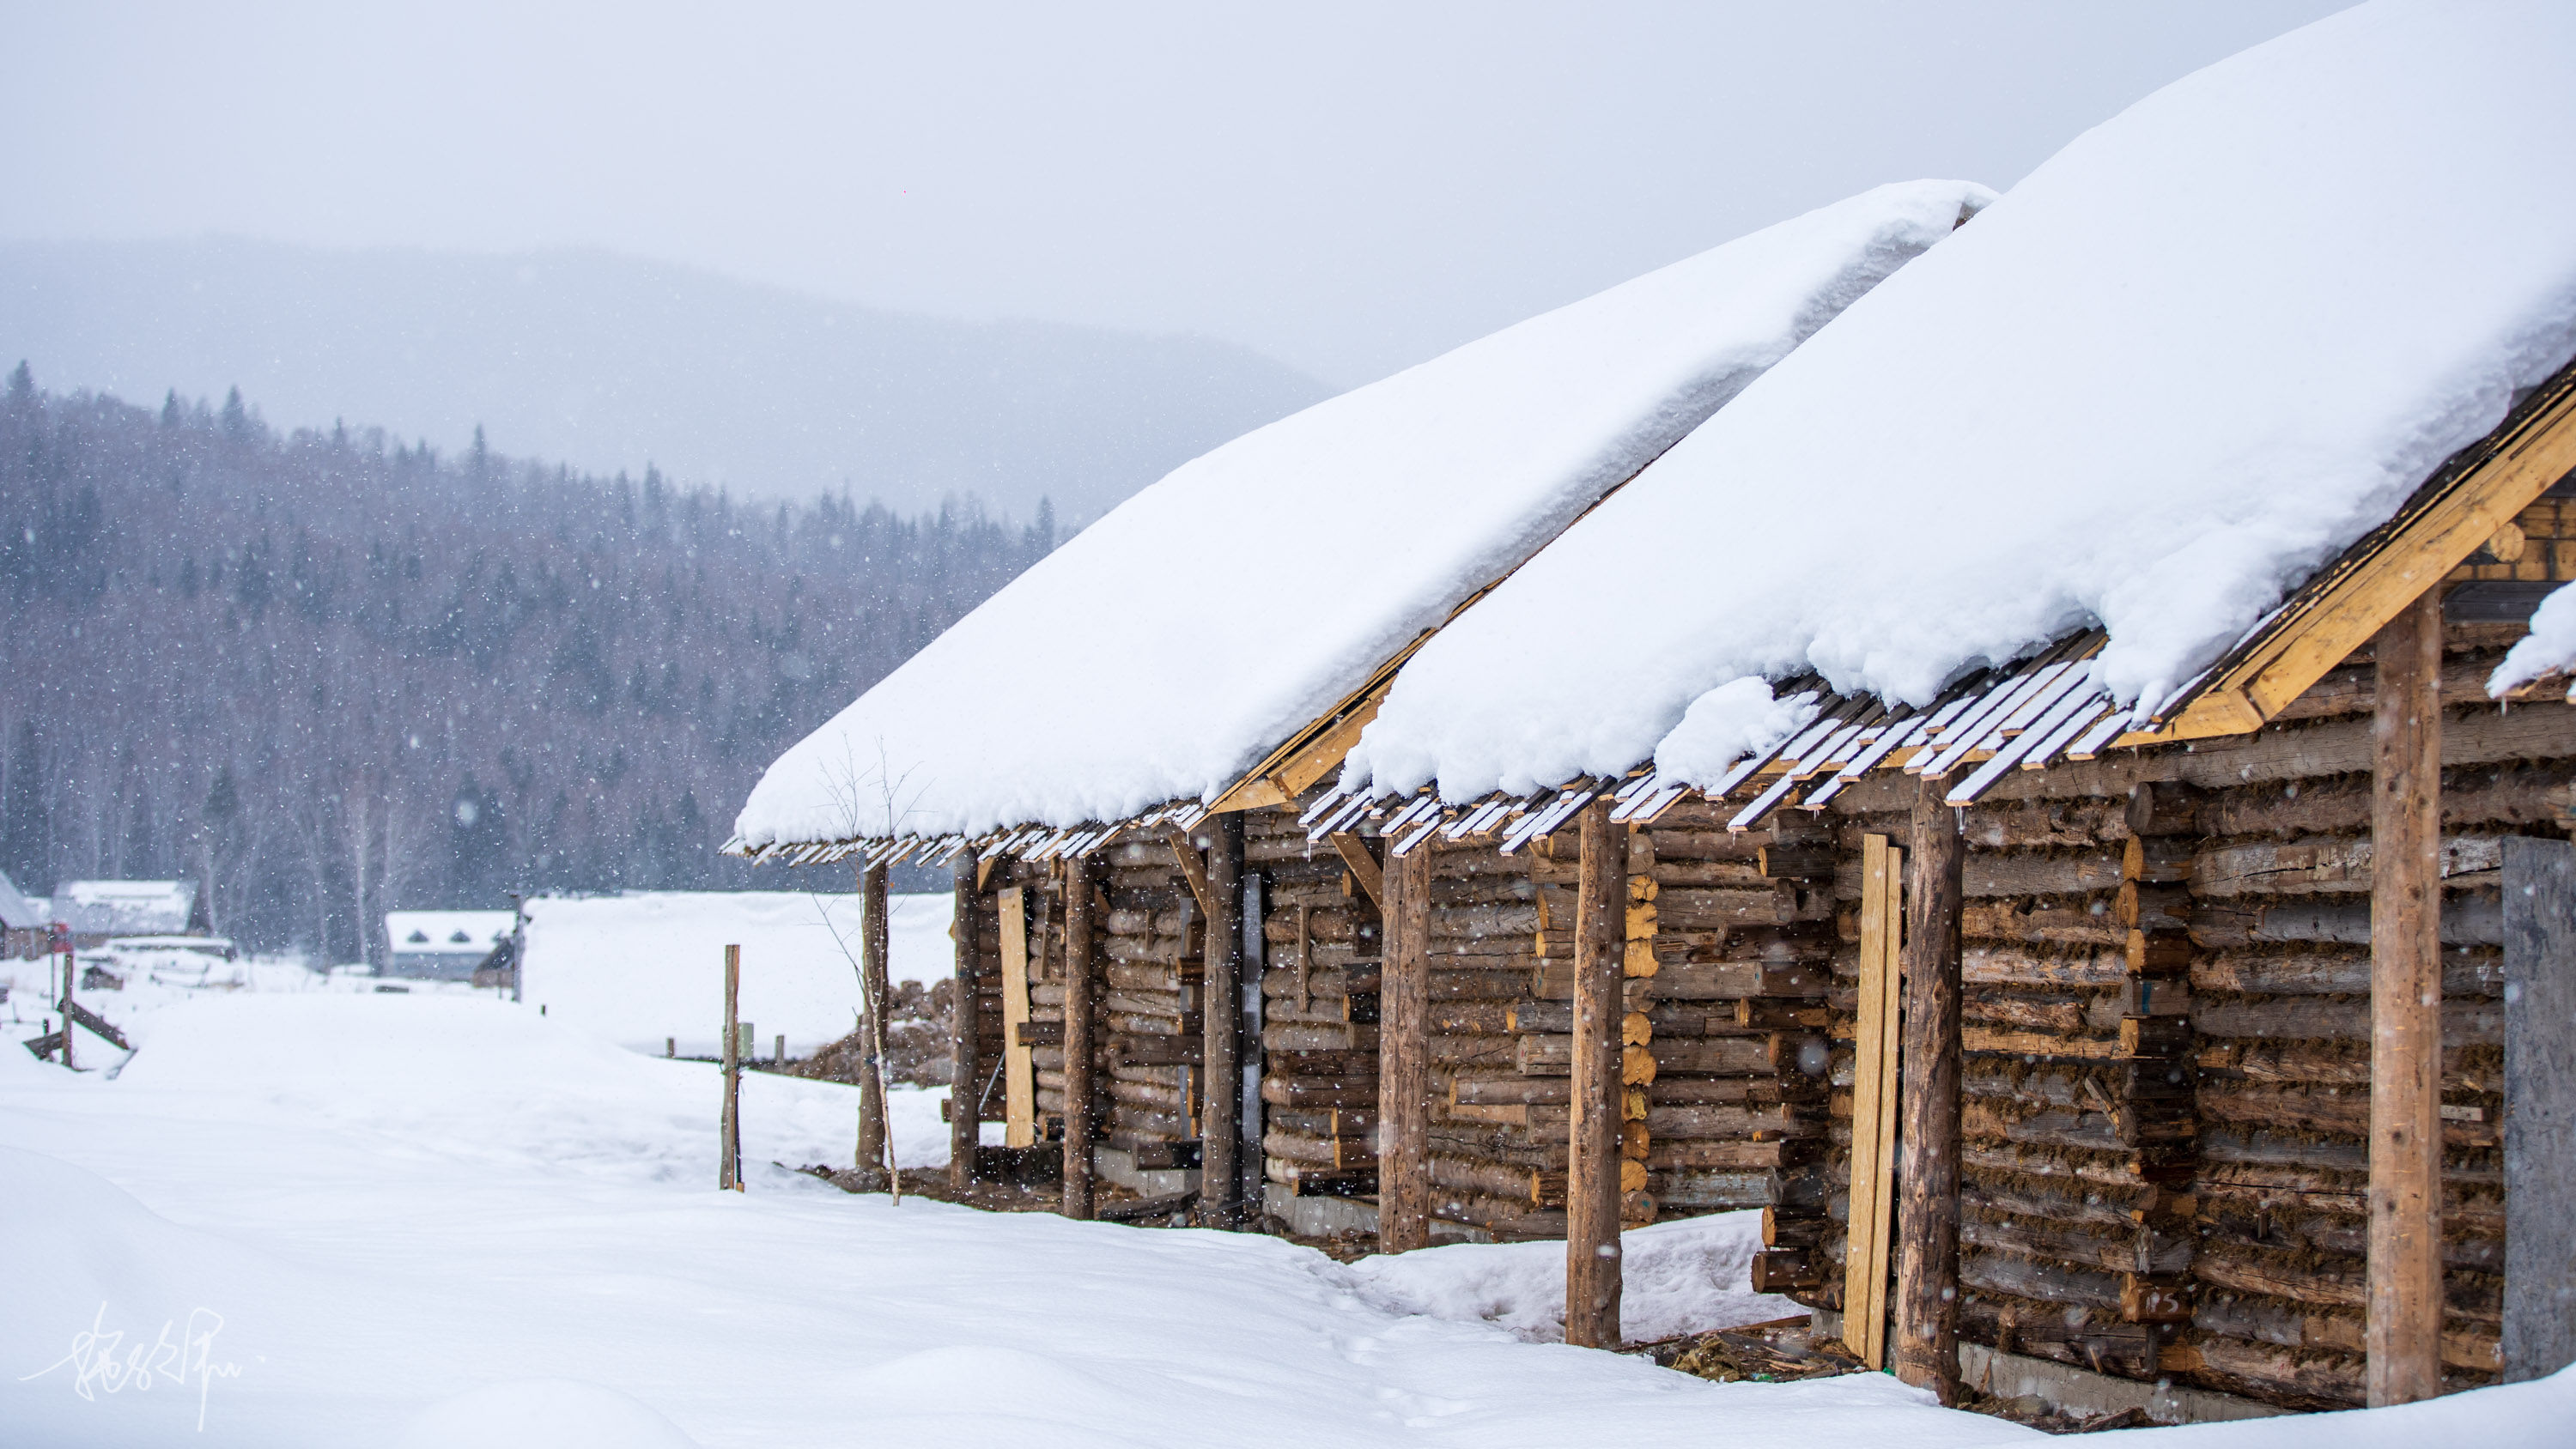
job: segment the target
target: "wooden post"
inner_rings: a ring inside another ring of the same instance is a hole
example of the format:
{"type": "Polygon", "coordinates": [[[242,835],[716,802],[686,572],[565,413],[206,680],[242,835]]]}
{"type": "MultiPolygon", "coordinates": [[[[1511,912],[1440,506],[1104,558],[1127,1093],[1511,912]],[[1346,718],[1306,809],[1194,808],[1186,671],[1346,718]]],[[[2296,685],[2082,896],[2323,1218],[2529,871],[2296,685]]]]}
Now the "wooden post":
{"type": "Polygon", "coordinates": [[[1245,871],[1237,892],[1241,913],[1239,934],[1241,1025],[1238,1083],[1241,1200],[1246,1221],[1259,1222],[1266,1208],[1265,1107],[1260,1093],[1266,1058],[1263,1047],[1264,1001],[1262,983],[1268,961],[1265,933],[1267,879],[1257,871],[1245,871]]]}
{"type": "Polygon", "coordinates": [[[1202,823],[1196,835],[1207,843],[1204,864],[1208,908],[1202,956],[1201,1210],[1204,1217],[1219,1225],[1234,1225],[1241,1210],[1240,1070],[1241,1058],[1241,880],[1244,832],[1242,814],[1230,811],[1202,823]]]}
{"type": "Polygon", "coordinates": [[[2514,836],[2503,843],[2503,894],[2505,1010],[2504,1158],[2506,1227],[2502,1333],[2503,1378],[2510,1383],[2542,1378],[2576,1361],[2576,1042],[2567,1029],[2576,1018],[2576,844],[2514,836]]]}
{"type": "Polygon", "coordinates": [[[889,1168],[887,1146],[889,1139],[884,1059],[885,1015],[888,1008],[890,925],[888,918],[887,872],[881,864],[858,872],[861,902],[861,980],[866,1029],[861,1035],[859,1127],[855,1165],[864,1173],[880,1173],[889,1168]]]}
{"type": "Polygon", "coordinates": [[[1621,1340],[1622,1273],[1620,1155],[1627,831],[1609,819],[1613,803],[1605,795],[1581,811],[1575,943],[1570,1142],[1567,1210],[1565,1342],[1576,1346],[1614,1348],[1621,1340]]]}
{"type": "Polygon", "coordinates": [[[76,998],[77,967],[72,935],[67,931],[61,935],[62,953],[60,1008],[64,1016],[62,1035],[62,1062],[66,1070],[76,1070],[74,1057],[76,1026],[73,1014],[76,998]]]}
{"type": "Polygon", "coordinates": [[[1960,933],[1965,846],[1955,810],[1943,803],[1944,785],[1924,777],[1912,810],[1905,866],[1901,959],[1904,1009],[1901,1037],[1898,1257],[1893,1368],[1900,1380],[1934,1390],[1945,1406],[1958,1398],[1956,1339],[1958,1242],[1960,1213],[1962,997],[1960,933]]]}
{"type": "Polygon", "coordinates": [[[1068,1219],[1087,1220],[1095,1215],[1092,1147],[1094,1138],[1095,978],[1093,936],[1095,869],[1091,856],[1078,856],[1066,862],[1064,935],[1066,970],[1063,1011],[1064,1128],[1061,1211],[1068,1219]]]}
{"type": "Polygon", "coordinates": [[[2366,1397],[2371,1407],[2418,1401],[2439,1394],[2442,1299],[2440,1248],[2440,805],[2442,620],[2438,585],[2389,621],[2374,641],[2371,924],[2372,993],[2366,1397]]]}
{"type": "Polygon", "coordinates": [[[1387,862],[1380,1019],[1379,1240],[1381,1252],[1402,1252],[1428,1245],[1430,1192],[1428,1153],[1428,919],[1431,847],[1426,841],[1410,853],[1387,862]]]}
{"type": "Polygon", "coordinates": [[[728,944],[724,951],[724,1020],[723,1024],[719,1188],[732,1191],[740,1187],[739,1086],[740,1075],[738,1013],[740,945],[728,944]]]}
{"type": "Polygon", "coordinates": [[[978,1044],[978,972],[976,958],[976,912],[979,899],[979,874],[973,850],[962,850],[955,859],[953,886],[954,989],[952,1067],[950,1098],[951,1157],[949,1171],[952,1190],[963,1194],[976,1178],[980,1109],[984,1079],[978,1044]]]}

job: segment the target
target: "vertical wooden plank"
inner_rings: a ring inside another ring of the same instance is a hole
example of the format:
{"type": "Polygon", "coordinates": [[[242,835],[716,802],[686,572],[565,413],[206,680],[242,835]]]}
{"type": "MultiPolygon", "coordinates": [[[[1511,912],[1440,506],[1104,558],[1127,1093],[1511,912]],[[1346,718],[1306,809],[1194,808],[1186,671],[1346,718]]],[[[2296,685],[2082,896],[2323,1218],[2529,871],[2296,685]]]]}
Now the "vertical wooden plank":
{"type": "Polygon", "coordinates": [[[1241,1053],[1241,894],[1243,815],[1232,811],[1201,823],[1194,843],[1205,848],[1203,897],[1209,912],[1203,941],[1201,1119],[1202,1166],[1200,1206],[1203,1218],[1222,1226],[1236,1223],[1241,1207],[1240,1075],[1241,1053]]]}
{"type": "MultiPolygon", "coordinates": [[[[722,1059],[722,1102],[720,1116],[720,1148],[719,1189],[735,1189],[739,1181],[739,1108],[738,1007],[740,945],[728,944],[724,951],[724,997],[722,1059]]],[[[67,1040],[71,1024],[66,1018],[65,1031],[67,1040]]]]}
{"type": "Polygon", "coordinates": [[[1889,1231],[1893,1207],[1899,1007],[1900,875],[1904,853],[1882,835],[1864,836],[1853,1104],[1852,1154],[1844,1292],[1844,1342],[1873,1370],[1884,1365],[1889,1231]]]}
{"type": "Polygon", "coordinates": [[[2375,638],[2372,810],[2372,1050],[2370,1120],[2366,1399],[2372,1407],[2429,1399],[2440,1392],[2440,1089],[2439,826],[2441,722],[2439,687],[2442,629],[2438,586],[2391,620],[2375,638]]]}
{"type": "Polygon", "coordinates": [[[1615,1347],[1621,1340],[1622,1295],[1620,1145],[1626,915],[1627,831],[1609,820],[1613,802],[1602,797],[1580,813],[1575,953],[1569,1174],[1567,1200],[1567,1283],[1565,1341],[1574,1346],[1615,1347]]]}
{"type": "Polygon", "coordinates": [[[2576,844],[2516,836],[2503,842],[2505,1021],[2504,1155],[2506,1231],[2502,1344],[2504,1380],[2515,1383],[2544,1377],[2576,1361],[2576,1037],[2569,1025],[2576,1022],[2576,844]]]}
{"type": "Polygon", "coordinates": [[[878,866],[860,869],[861,925],[861,976],[866,1029],[862,1036],[859,1119],[855,1166],[863,1173],[877,1173],[888,1169],[884,1049],[888,1003],[888,957],[890,934],[886,869],[878,866]]]}
{"type": "Polygon", "coordinates": [[[1902,1086],[1897,1098],[1901,1129],[1894,1372],[1907,1383],[1933,1389],[1944,1404],[1956,1404],[1958,1393],[1956,1339],[1962,1040],[1960,934],[1964,843],[1955,811],[1943,803],[1944,785],[1925,777],[1913,806],[1903,887],[1904,923],[1899,953],[1903,979],[1902,1086]]]}
{"type": "Polygon", "coordinates": [[[954,860],[952,941],[954,945],[952,1076],[949,1102],[951,1137],[950,1179],[952,1190],[963,1194],[976,1178],[984,1065],[979,1055],[976,947],[976,914],[980,893],[978,863],[972,851],[961,851],[954,860]]]}
{"type": "Polygon", "coordinates": [[[1387,896],[1384,924],[1380,1035],[1379,1239],[1381,1252],[1402,1252],[1428,1245],[1430,1194],[1428,1159],[1428,917],[1431,847],[1427,844],[1389,862],[1383,875],[1387,896]]]}
{"type": "Polygon", "coordinates": [[[1032,1049],[1021,1043],[1019,1028],[1030,1019],[1028,927],[1024,887],[1011,886],[998,893],[1002,985],[1003,1067],[1005,1102],[1005,1147],[1026,1148],[1035,1143],[1035,1088],[1032,1049]]]}
{"type": "Polygon", "coordinates": [[[1096,869],[1091,856],[1079,856],[1066,863],[1064,1040],[1065,1114],[1064,1118],[1062,1212],[1071,1219],[1088,1220],[1095,1211],[1092,1150],[1094,1138],[1095,980],[1093,930],[1096,869]]]}

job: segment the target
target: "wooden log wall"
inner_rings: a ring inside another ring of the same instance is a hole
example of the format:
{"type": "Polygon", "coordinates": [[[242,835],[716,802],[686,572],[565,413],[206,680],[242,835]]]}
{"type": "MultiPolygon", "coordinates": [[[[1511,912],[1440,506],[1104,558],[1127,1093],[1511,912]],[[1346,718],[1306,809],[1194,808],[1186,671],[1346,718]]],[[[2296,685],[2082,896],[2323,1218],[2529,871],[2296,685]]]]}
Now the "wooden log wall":
{"type": "MultiPolygon", "coordinates": [[[[1715,806],[1679,805],[1652,829],[1627,833],[1621,1217],[1630,1225],[1733,1208],[1771,1208],[1778,1249],[1765,1257],[1775,1287],[1813,1281],[1825,1203],[1825,970],[1833,935],[1830,840],[1822,830],[1730,837],[1715,806]]],[[[1509,857],[1484,838],[1430,844],[1429,1167],[1435,1221],[1504,1242],[1563,1237],[1569,1147],[1576,842],[1572,832],[1509,857]]],[[[1265,991],[1265,1176],[1290,1192],[1369,1197],[1375,1191],[1380,925],[1376,908],[1330,847],[1309,847],[1288,810],[1247,814],[1245,867],[1269,878],[1265,991]]]]}
{"type": "Polygon", "coordinates": [[[1375,1196],[1380,920],[1374,904],[1330,846],[1310,846],[1291,809],[1261,809],[1245,813],[1244,869],[1265,878],[1263,1029],[1264,1179],[1291,1192],[1350,1197],[1375,1196]]]}
{"type": "MultiPolygon", "coordinates": [[[[2019,775],[1966,813],[1960,1338],[2135,1379],[2169,1378],[2299,1408],[2349,1407],[2363,1402],[2370,1057],[2370,691],[2367,659],[2337,671],[2256,736],[2146,751],[2019,775]]],[[[2443,1391],[2496,1380],[2502,1272],[2500,840],[2510,834],[2564,835],[2576,822],[2576,711],[2555,702],[2498,707],[2448,689],[2441,820],[2443,1391]]],[[[1836,1269],[1802,1299],[1838,1308],[1844,1238],[1857,929],[1847,924],[1835,959],[1831,1221],[1815,1252],[1836,1269]]],[[[1850,914],[1859,902],[1862,835],[1902,836],[1912,780],[1881,776],[1842,794],[1827,813],[1837,841],[1835,893],[1850,914]]],[[[2444,673],[2481,679],[2520,627],[2450,625],[2444,673]]]]}

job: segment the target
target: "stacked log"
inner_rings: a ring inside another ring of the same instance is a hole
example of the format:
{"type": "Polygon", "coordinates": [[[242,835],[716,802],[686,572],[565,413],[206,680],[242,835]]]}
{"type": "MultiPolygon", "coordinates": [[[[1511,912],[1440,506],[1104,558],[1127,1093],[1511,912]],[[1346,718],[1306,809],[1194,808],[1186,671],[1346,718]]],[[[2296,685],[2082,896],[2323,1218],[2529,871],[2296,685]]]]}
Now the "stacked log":
{"type": "Polygon", "coordinates": [[[1198,1072],[1204,1051],[1199,1003],[1204,925],[1170,844],[1158,841],[1130,841],[1104,850],[1102,876],[1108,908],[1094,922],[1101,958],[1096,1030],[1101,1042],[1099,1074],[1106,1099],[1101,1138],[1103,1145],[1128,1151],[1193,1141],[1197,1138],[1198,1072]]]}
{"type": "Polygon", "coordinates": [[[1246,813],[1245,868],[1265,881],[1262,1104],[1264,1178],[1293,1194],[1366,1197],[1375,1195],[1379,952],[1379,914],[1363,889],[1331,848],[1310,845],[1292,810],[1266,809],[1246,813]]]}
{"type": "Polygon", "coordinates": [[[1820,1256],[1828,1133],[1827,1044],[1830,961],[1834,950],[1833,855],[1831,834],[1804,812],[1790,812],[1763,830],[1735,833],[1724,828],[1729,809],[1689,801],[1669,808],[1631,838],[1628,972],[1631,988],[1626,1150],[1641,1169],[1642,1212],[1631,1203],[1631,1219],[1763,1208],[1766,1250],[1753,1265],[1757,1288],[1810,1295],[1825,1277],[1820,1256]]]}
{"type": "MultiPolygon", "coordinates": [[[[2369,775],[2343,772],[2224,784],[2195,798],[2197,846],[2188,864],[2191,1015],[2196,1027],[2203,1166],[2195,1189],[2202,1243],[2192,1269],[2199,1286],[2189,1358],[2197,1381],[2300,1407],[2346,1407],[2363,1402],[2370,1057],[2369,775]]],[[[2443,778],[2442,904],[2444,1391],[2494,1382],[2500,1365],[2503,1223],[2501,1150],[2502,1006],[2498,881],[2501,837],[2555,818],[2576,774],[2568,759],[2499,758],[2461,764],[2454,748],[2443,778]]],[[[2370,704],[2366,671],[2338,671],[2294,707],[2301,721],[2282,740],[2347,731],[2370,704]]],[[[2485,672],[2493,660],[2456,647],[2447,672],[2485,672]]],[[[2496,715],[2492,705],[2460,712],[2464,735],[2496,715]]]]}
{"type": "MultiPolygon", "coordinates": [[[[2179,1335],[2193,1234],[2188,1193],[2195,1135],[2188,1021],[2178,978],[2184,963],[2167,953],[2133,960],[2133,935],[2164,930],[2172,850],[2142,847],[2125,798],[2093,796],[1981,806],[1966,812],[1962,923],[1962,1141],[1958,1333],[1965,1339],[2124,1376],[2155,1379],[2179,1335]]],[[[1822,1296],[1838,1306],[1848,1210],[1850,1067],[1858,930],[1850,927],[1835,966],[1834,1225],[1823,1242],[1835,1269],[1822,1296]]],[[[1838,897],[1857,907],[1861,837],[1874,833],[1903,839],[1908,781],[1887,780],[1838,800],[1838,897]]]]}
{"type": "MultiPolygon", "coordinates": [[[[2368,673],[2366,662],[2334,672],[2259,736],[2115,755],[2011,778],[1965,815],[1963,1163],[1959,1333],[1964,1340],[2131,1378],[2192,1383],[2291,1407],[2347,1407],[2363,1401],[2370,1055],[2368,673]]],[[[2562,705],[2461,703],[2446,725],[2442,845],[2445,1390],[2495,1380],[2503,1255],[2499,839],[2576,825],[2576,721],[2562,705]]],[[[1837,1266],[1845,1255],[1854,950],[1851,930],[1836,960],[1832,1220],[1814,1251],[1837,1266]]],[[[1908,781],[1868,779],[1836,798],[1838,896],[1858,900],[1860,836],[1899,833],[1908,781]]],[[[2483,678],[2501,641],[2455,624],[2445,677],[2483,678]]],[[[1838,1274],[1807,1300],[1838,1307],[1838,1274]]]]}
{"type": "Polygon", "coordinates": [[[1561,1237],[1565,1230],[1565,1183],[1570,1158],[1571,938],[1575,843],[1569,827],[1560,853],[1502,855],[1491,838],[1432,842],[1429,924],[1430,1004],[1428,1043],[1432,1091],[1429,1130],[1433,1217],[1498,1241],[1561,1237]],[[1547,1020],[1532,1018],[1532,980],[1541,960],[1541,878],[1563,881],[1562,956],[1568,972],[1563,998],[1547,1020]]]}

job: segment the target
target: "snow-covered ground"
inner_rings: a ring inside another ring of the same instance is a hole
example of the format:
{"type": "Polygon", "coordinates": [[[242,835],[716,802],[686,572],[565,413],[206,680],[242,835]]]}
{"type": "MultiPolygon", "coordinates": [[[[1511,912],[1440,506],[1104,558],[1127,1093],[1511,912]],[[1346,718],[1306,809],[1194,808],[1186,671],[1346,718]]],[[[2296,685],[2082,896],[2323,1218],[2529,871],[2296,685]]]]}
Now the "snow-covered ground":
{"type": "MultiPolygon", "coordinates": [[[[849,1155],[855,1093],[834,1085],[754,1074],[746,1084],[747,1193],[713,1189],[715,1071],[620,1050],[570,1025],[483,995],[249,990],[171,998],[129,1012],[140,1047],[121,1072],[73,1075],[0,1051],[0,1443],[15,1445],[730,1445],[1420,1445],[1988,1444],[2030,1437],[2013,1424],[1937,1409],[1884,1374],[1788,1385],[1714,1385],[1621,1357],[1553,1344],[1558,1246],[1453,1247],[1349,1266],[1268,1237],[1088,1224],[843,1194],[787,1168],[849,1155]]],[[[2576,1383],[2552,1380],[2395,1412],[2164,1432],[2193,1444],[2368,1446],[2477,1436],[2483,1448],[2561,1442],[2576,1383]]],[[[1776,1315],[1778,1303],[1743,1291],[1752,1220],[1736,1214],[1632,1234],[1629,1332],[1638,1335],[1776,1315]]],[[[899,1151],[926,1165],[945,1147],[935,1092],[905,1091],[897,1104],[899,1151]]]]}
{"type": "MultiPolygon", "coordinates": [[[[653,892],[594,897],[536,898],[526,902],[522,1000],[622,1046],[658,1054],[675,1042],[679,1055],[714,1055],[721,1047],[723,951],[727,943],[742,946],[740,1018],[752,1024],[758,1056],[768,1057],[779,1034],[799,1057],[852,1031],[860,998],[854,961],[860,949],[860,897],[851,893],[775,892],[653,892]]],[[[953,971],[954,951],[947,934],[954,902],[948,894],[897,895],[889,898],[890,974],[895,981],[928,981],[953,971]]]]}

